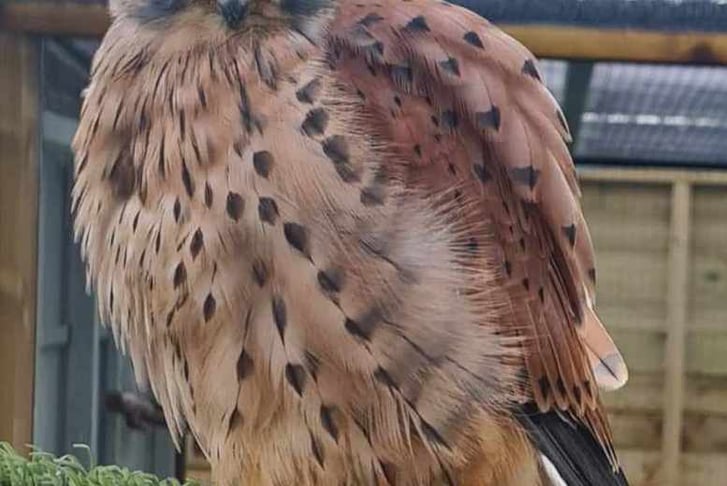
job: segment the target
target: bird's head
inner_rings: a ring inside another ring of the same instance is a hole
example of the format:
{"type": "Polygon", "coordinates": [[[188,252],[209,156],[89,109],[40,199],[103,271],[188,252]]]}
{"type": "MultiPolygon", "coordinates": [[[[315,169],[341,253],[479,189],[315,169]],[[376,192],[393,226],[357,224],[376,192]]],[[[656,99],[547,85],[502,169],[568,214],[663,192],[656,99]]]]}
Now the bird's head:
{"type": "Polygon", "coordinates": [[[332,5],[335,0],[110,0],[110,9],[112,17],[117,18],[122,17],[136,20],[143,23],[160,23],[172,21],[180,16],[187,14],[196,15],[202,15],[217,19],[225,27],[232,30],[244,29],[252,21],[269,20],[277,22],[284,21],[299,23],[316,16],[332,5]]]}

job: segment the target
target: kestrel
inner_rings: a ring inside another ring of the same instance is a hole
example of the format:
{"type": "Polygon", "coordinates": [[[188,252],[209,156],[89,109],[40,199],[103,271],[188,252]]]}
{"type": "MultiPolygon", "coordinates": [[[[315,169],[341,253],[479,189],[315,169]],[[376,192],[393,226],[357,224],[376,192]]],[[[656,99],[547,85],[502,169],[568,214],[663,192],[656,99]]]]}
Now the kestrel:
{"type": "Polygon", "coordinates": [[[462,8],[434,0],[111,0],[112,25],[96,54],[74,145],[76,164],[73,210],[76,230],[102,317],[133,361],[138,380],[150,383],[174,438],[189,430],[210,460],[216,484],[273,485],[562,485],[624,485],[597,387],[616,388],[627,380],[624,362],[594,312],[595,271],[591,241],[578,200],[579,193],[564,116],[543,84],[532,53],[482,18],[462,8]]]}

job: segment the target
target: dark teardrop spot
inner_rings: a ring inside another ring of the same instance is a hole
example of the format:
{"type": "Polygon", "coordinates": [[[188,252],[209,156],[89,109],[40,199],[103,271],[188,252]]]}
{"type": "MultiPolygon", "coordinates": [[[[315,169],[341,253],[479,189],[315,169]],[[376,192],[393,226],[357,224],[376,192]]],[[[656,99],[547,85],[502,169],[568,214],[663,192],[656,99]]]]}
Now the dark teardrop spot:
{"type": "Polygon", "coordinates": [[[447,443],[439,432],[430,424],[421,418],[420,422],[422,431],[424,434],[424,439],[431,443],[435,443],[445,447],[445,448],[449,448],[447,443]]]}
{"type": "Polygon", "coordinates": [[[430,31],[429,27],[424,16],[420,15],[413,18],[406,24],[405,29],[412,32],[426,32],[430,31]]]}
{"type": "Polygon", "coordinates": [[[308,239],[307,230],[302,225],[295,223],[289,222],[284,224],[284,235],[289,244],[302,253],[308,256],[308,239]]]}
{"type": "Polygon", "coordinates": [[[235,221],[239,221],[241,217],[244,210],[244,201],[241,195],[233,192],[229,192],[227,196],[226,205],[226,211],[229,217],[235,221]]]}
{"type": "Polygon", "coordinates": [[[323,427],[329,434],[333,439],[333,440],[337,442],[339,433],[337,426],[334,420],[333,416],[335,409],[333,406],[328,406],[322,405],[320,409],[320,417],[321,423],[323,427]]]}
{"type": "Polygon", "coordinates": [[[566,389],[563,380],[559,377],[556,382],[556,388],[557,388],[560,395],[563,396],[566,394],[566,389]]]}
{"type": "Polygon", "coordinates": [[[326,271],[319,271],[317,277],[320,286],[325,292],[334,293],[340,292],[343,284],[343,272],[339,269],[330,269],[326,271]]]}
{"type": "Polygon", "coordinates": [[[137,212],[134,217],[132,223],[132,231],[135,232],[138,226],[139,219],[140,215],[140,211],[137,211],[137,212]]]}
{"type": "Polygon", "coordinates": [[[451,75],[460,76],[459,64],[456,58],[450,57],[447,59],[438,63],[441,69],[451,75]]]}
{"type": "Polygon", "coordinates": [[[324,453],[323,448],[319,440],[314,436],[312,432],[309,431],[310,435],[311,445],[311,449],[316,460],[320,467],[324,468],[324,453]]]}
{"type": "Polygon", "coordinates": [[[278,296],[274,296],[272,302],[272,310],[274,322],[281,338],[284,341],[285,330],[287,326],[287,312],[285,303],[283,299],[278,296]]]}
{"type": "Polygon", "coordinates": [[[565,235],[571,247],[575,246],[576,238],[576,225],[572,224],[568,226],[565,226],[562,228],[565,235]]]}
{"type": "Polygon", "coordinates": [[[484,48],[483,44],[478,34],[472,31],[468,31],[470,32],[465,33],[463,37],[464,40],[471,45],[480,48],[484,48]]]}
{"type": "Polygon", "coordinates": [[[349,159],[348,142],[346,142],[346,138],[341,135],[335,135],[323,141],[322,145],[324,154],[329,158],[342,181],[350,183],[358,181],[359,178],[354,169],[349,164],[349,159]]]}
{"type": "Polygon", "coordinates": [[[396,482],[397,473],[396,466],[390,462],[380,461],[380,466],[385,477],[388,483],[392,486],[396,485],[397,481],[396,482]]]}
{"type": "Polygon", "coordinates": [[[397,388],[397,385],[389,373],[383,368],[379,366],[374,373],[374,378],[381,383],[388,387],[393,388],[397,388]]]}
{"type": "Polygon", "coordinates": [[[206,298],[203,305],[203,309],[204,319],[207,323],[214,315],[216,311],[216,301],[210,292],[206,298]]]}
{"type": "Polygon", "coordinates": [[[267,267],[264,262],[260,260],[256,260],[253,264],[252,268],[253,272],[253,277],[258,286],[263,287],[267,280],[268,276],[268,272],[267,267]]]}
{"type": "Polygon", "coordinates": [[[254,363],[252,359],[248,353],[243,349],[241,352],[236,365],[237,377],[238,382],[241,382],[251,374],[254,368],[254,363]]]}
{"type": "Polygon", "coordinates": [[[361,193],[360,198],[361,203],[368,207],[373,206],[382,205],[384,202],[384,193],[383,186],[373,186],[362,189],[361,193]]]}
{"type": "Polygon", "coordinates": [[[261,197],[259,201],[258,210],[259,216],[262,221],[271,225],[274,225],[279,213],[277,204],[274,199],[266,197],[261,197]]]}
{"type": "Polygon", "coordinates": [[[346,330],[351,334],[367,341],[368,337],[355,321],[347,318],[344,325],[346,330]]]}
{"type": "Polygon", "coordinates": [[[477,122],[478,128],[482,130],[489,129],[499,130],[501,122],[501,114],[500,109],[496,106],[492,106],[491,110],[486,112],[479,112],[475,114],[477,122]]]}
{"type": "Polygon", "coordinates": [[[506,260],[504,265],[506,274],[509,278],[512,274],[512,266],[511,262],[506,260]]]}
{"type": "Polygon", "coordinates": [[[187,273],[186,268],[183,262],[180,262],[177,266],[174,273],[173,280],[173,284],[175,289],[177,288],[185,282],[187,278],[187,273]]]}
{"type": "Polygon", "coordinates": [[[522,73],[532,77],[537,80],[542,82],[541,77],[533,60],[528,58],[525,62],[522,68],[522,73]]]}
{"type": "Polygon", "coordinates": [[[367,27],[369,27],[384,19],[380,15],[374,12],[368,14],[364,17],[360,19],[358,23],[367,27]]]}
{"type": "Polygon", "coordinates": [[[547,399],[550,389],[549,383],[546,377],[541,377],[538,381],[538,383],[543,399],[547,399]]]}
{"type": "Polygon", "coordinates": [[[129,156],[124,154],[120,154],[114,162],[108,176],[114,194],[121,199],[128,199],[133,192],[137,179],[137,175],[132,162],[129,156]]]}
{"type": "Polygon", "coordinates": [[[394,81],[401,85],[407,85],[412,83],[413,79],[413,72],[411,67],[406,65],[395,65],[391,67],[391,73],[394,81]]]}
{"type": "Polygon", "coordinates": [[[260,176],[267,178],[271,170],[273,163],[273,157],[271,153],[267,151],[258,151],[253,154],[253,164],[256,171],[260,176]]]}
{"type": "Polygon", "coordinates": [[[522,284],[526,291],[529,291],[530,287],[530,283],[528,278],[526,278],[522,280],[522,284]]]}
{"type": "Polygon", "coordinates": [[[173,208],[173,214],[175,222],[179,222],[181,215],[181,204],[178,198],[175,201],[173,208]]]}
{"type": "Polygon", "coordinates": [[[596,282],[596,269],[594,268],[592,268],[588,270],[588,275],[591,281],[595,284],[596,282]]]}
{"type": "Polygon", "coordinates": [[[232,413],[229,420],[228,427],[228,434],[239,427],[243,420],[242,415],[236,407],[232,413]]]}
{"type": "Polygon", "coordinates": [[[296,92],[296,96],[297,100],[303,103],[312,104],[315,100],[320,90],[321,84],[319,79],[316,78],[309,82],[301,88],[296,92]]]}
{"type": "Polygon", "coordinates": [[[345,164],[349,162],[349,151],[346,139],[340,135],[335,135],[323,141],[322,147],[325,154],[334,164],[345,164]]]}
{"type": "Polygon", "coordinates": [[[176,309],[174,308],[167,314],[166,319],[166,327],[169,328],[172,324],[176,311],[176,309]]]}
{"type": "Polygon", "coordinates": [[[200,252],[202,248],[204,243],[204,239],[203,234],[200,228],[198,228],[193,235],[190,244],[190,252],[193,258],[193,259],[197,257],[200,252]]]}
{"type": "Polygon", "coordinates": [[[304,133],[309,136],[319,135],[323,134],[328,124],[329,116],[327,112],[322,108],[316,108],[311,110],[307,113],[306,117],[301,126],[304,133]]]}
{"type": "Polygon", "coordinates": [[[185,163],[183,161],[182,166],[182,173],[181,175],[183,184],[187,193],[190,198],[193,197],[194,191],[194,184],[192,180],[188,169],[185,163]]]}
{"type": "Polygon", "coordinates": [[[352,335],[366,341],[369,341],[373,332],[381,319],[381,314],[377,309],[373,308],[357,321],[347,318],[344,325],[346,330],[352,335]]]}
{"type": "Polygon", "coordinates": [[[529,166],[521,168],[515,168],[511,170],[511,176],[514,182],[518,184],[526,185],[532,190],[536,186],[537,182],[540,172],[532,166],[529,166]]]}
{"type": "Polygon", "coordinates": [[[544,287],[540,287],[538,291],[538,296],[541,303],[544,303],[545,299],[544,287]]]}
{"type": "Polygon", "coordinates": [[[197,89],[198,93],[198,97],[202,108],[206,108],[207,106],[207,102],[206,95],[202,87],[203,86],[198,86],[197,89]]]}
{"type": "Polygon", "coordinates": [[[490,174],[484,164],[485,163],[477,163],[473,165],[473,169],[478,179],[483,183],[487,183],[492,178],[490,174]]]}
{"type": "Polygon", "coordinates": [[[205,205],[210,209],[213,203],[213,192],[211,187],[207,181],[205,184],[205,190],[204,195],[205,205]]]}
{"type": "Polygon", "coordinates": [[[299,396],[302,396],[303,391],[305,384],[306,379],[306,375],[305,370],[303,366],[299,364],[293,364],[289,363],[286,365],[285,372],[286,380],[299,396]]]}

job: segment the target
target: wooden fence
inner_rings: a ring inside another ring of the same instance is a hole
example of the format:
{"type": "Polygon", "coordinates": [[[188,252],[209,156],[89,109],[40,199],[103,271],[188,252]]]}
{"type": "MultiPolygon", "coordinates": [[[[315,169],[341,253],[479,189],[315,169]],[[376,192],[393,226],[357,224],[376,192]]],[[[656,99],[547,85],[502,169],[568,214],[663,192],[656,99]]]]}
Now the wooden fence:
{"type": "MultiPolygon", "coordinates": [[[[622,390],[604,395],[612,422],[619,456],[633,486],[722,486],[727,479],[727,172],[586,168],[580,170],[584,207],[594,238],[599,276],[597,309],[623,352],[631,371],[630,381],[622,390]]],[[[205,480],[209,478],[208,466],[191,441],[186,449],[189,476],[205,480]]]]}
{"type": "Polygon", "coordinates": [[[593,233],[599,276],[597,309],[623,352],[631,371],[631,380],[623,390],[604,396],[612,418],[618,451],[633,485],[708,486],[725,484],[727,473],[727,174],[720,172],[590,169],[581,171],[584,194],[583,204],[593,233]]]}

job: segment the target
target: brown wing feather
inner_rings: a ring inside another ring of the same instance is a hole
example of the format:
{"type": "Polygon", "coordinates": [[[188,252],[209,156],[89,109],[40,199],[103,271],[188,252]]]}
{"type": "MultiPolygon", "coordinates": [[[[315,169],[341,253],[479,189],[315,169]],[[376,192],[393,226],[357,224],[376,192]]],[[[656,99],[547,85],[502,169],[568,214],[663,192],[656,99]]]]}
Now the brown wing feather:
{"type": "Polygon", "coordinates": [[[595,385],[598,380],[611,389],[625,383],[626,373],[621,357],[593,311],[595,275],[592,244],[578,200],[580,195],[574,167],[566,146],[570,134],[561,111],[542,83],[531,54],[521,45],[473,13],[444,3],[425,1],[395,2],[390,0],[375,4],[344,4],[332,28],[333,57],[343,81],[356,87],[376,123],[371,129],[395,149],[391,166],[382,169],[391,177],[402,178],[407,186],[431,193],[450,192],[473,210],[457,215],[467,220],[475,243],[486,229],[493,231],[500,249],[501,281],[508,291],[513,322],[504,330],[526,337],[525,359],[529,377],[529,394],[543,411],[555,408],[580,418],[610,452],[610,435],[595,385]],[[414,163],[396,164],[403,159],[414,163]]]}

